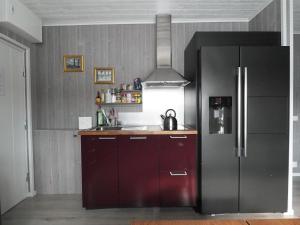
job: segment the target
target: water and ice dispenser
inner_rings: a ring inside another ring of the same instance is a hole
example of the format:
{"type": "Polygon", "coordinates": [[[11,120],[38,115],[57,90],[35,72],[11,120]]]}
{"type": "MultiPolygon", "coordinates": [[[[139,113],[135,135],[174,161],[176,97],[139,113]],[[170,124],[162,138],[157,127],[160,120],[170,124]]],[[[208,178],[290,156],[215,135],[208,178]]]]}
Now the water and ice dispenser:
{"type": "Polygon", "coordinates": [[[232,97],[227,97],[224,96],[220,97],[209,97],[209,133],[212,134],[228,134],[232,133],[232,97]]]}

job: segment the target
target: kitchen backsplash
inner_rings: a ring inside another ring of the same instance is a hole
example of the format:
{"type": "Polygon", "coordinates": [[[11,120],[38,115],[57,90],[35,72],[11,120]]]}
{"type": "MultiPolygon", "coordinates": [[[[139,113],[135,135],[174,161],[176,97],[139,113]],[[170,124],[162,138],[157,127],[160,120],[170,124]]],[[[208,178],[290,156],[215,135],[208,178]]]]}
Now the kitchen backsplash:
{"type": "Polygon", "coordinates": [[[162,125],[162,120],[160,115],[165,113],[167,109],[171,108],[175,110],[177,115],[176,117],[179,124],[183,124],[184,120],[184,88],[167,88],[151,89],[143,88],[143,108],[142,112],[119,112],[119,119],[123,125],[162,125]]]}

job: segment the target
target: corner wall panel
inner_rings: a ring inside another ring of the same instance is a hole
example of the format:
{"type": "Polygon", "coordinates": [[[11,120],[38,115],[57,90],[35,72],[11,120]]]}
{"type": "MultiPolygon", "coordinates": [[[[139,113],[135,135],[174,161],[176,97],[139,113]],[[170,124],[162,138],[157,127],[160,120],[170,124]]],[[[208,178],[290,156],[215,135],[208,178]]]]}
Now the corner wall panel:
{"type": "Polygon", "coordinates": [[[274,0],[249,22],[249,31],[281,31],[281,1],[279,0],[274,0]]]}
{"type": "Polygon", "coordinates": [[[38,194],[62,194],[81,193],[81,162],[80,141],[80,137],[73,137],[74,131],[70,130],[69,131],[53,130],[37,130],[33,132],[34,146],[35,187],[38,194]]]}

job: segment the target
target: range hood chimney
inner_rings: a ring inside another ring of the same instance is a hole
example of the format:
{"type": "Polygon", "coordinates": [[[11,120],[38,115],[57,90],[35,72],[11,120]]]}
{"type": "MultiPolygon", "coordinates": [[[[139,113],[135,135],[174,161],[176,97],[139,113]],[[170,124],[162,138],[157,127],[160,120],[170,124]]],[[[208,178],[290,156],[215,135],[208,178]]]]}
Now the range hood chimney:
{"type": "Polygon", "coordinates": [[[172,62],[171,39],[171,15],[156,15],[156,42],[157,48],[156,52],[157,56],[156,61],[156,69],[143,81],[143,85],[147,87],[183,87],[190,83],[190,82],[186,80],[183,76],[173,69],[172,68],[172,62]]]}

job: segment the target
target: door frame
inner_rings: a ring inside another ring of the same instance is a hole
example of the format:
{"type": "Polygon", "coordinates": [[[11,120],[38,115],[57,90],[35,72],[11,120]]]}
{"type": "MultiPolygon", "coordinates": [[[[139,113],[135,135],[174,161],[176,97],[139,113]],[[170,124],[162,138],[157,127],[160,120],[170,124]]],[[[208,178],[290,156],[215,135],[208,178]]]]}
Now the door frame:
{"type": "Polygon", "coordinates": [[[33,147],[32,126],[32,111],[31,90],[31,79],[30,58],[30,49],[29,47],[22,44],[5,35],[0,33],[0,39],[7,43],[11,45],[13,45],[23,50],[24,50],[25,54],[24,58],[25,60],[25,72],[26,76],[25,80],[26,80],[25,84],[26,94],[25,92],[26,98],[26,107],[27,131],[26,136],[27,136],[26,140],[27,144],[27,159],[29,178],[30,181],[28,185],[28,191],[26,196],[24,197],[32,197],[36,195],[36,193],[34,185],[34,170],[33,151],[33,147]]]}
{"type": "Polygon", "coordinates": [[[289,171],[288,178],[289,176],[288,187],[288,209],[285,215],[294,215],[293,202],[293,166],[294,144],[293,145],[294,137],[294,128],[293,130],[294,122],[294,40],[294,10],[293,12],[294,6],[294,0],[281,0],[281,38],[282,46],[290,46],[290,102],[289,135],[289,171]]]}

